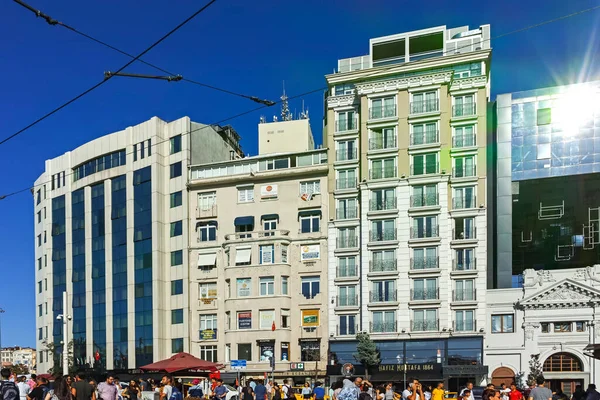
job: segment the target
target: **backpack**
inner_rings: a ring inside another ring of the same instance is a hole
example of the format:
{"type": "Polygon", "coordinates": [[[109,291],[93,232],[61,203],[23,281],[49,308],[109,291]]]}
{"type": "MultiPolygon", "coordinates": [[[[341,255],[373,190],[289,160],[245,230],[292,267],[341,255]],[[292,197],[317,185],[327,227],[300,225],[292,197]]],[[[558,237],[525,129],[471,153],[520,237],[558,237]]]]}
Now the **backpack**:
{"type": "Polygon", "coordinates": [[[170,397],[169,400],[183,400],[183,397],[181,391],[175,387],[172,387],[172,392],[170,397]]]}
{"type": "Polygon", "coordinates": [[[17,387],[14,382],[8,381],[2,381],[0,384],[0,400],[20,400],[20,393],[17,387]]]}
{"type": "Polygon", "coordinates": [[[42,400],[45,400],[46,396],[49,391],[49,388],[45,385],[43,385],[39,387],[43,388],[42,389],[42,400]]]}

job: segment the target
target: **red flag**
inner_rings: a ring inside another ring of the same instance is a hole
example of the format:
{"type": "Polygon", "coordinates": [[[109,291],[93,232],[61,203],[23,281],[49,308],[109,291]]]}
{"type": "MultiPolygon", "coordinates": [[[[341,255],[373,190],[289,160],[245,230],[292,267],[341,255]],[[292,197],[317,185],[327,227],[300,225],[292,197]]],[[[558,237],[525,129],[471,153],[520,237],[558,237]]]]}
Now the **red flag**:
{"type": "Polygon", "coordinates": [[[100,361],[100,357],[101,358],[99,350],[97,350],[95,354],[95,359],[96,361],[100,361]]]}
{"type": "Polygon", "coordinates": [[[271,330],[274,331],[276,330],[276,326],[274,321],[273,321],[271,330]]]}

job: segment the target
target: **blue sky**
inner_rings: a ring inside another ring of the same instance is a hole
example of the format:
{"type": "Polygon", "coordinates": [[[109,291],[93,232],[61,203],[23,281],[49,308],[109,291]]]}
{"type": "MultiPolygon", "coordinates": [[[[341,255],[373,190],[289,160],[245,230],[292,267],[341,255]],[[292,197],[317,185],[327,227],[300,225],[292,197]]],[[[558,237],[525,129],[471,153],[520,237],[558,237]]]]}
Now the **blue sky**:
{"type": "MultiPolygon", "coordinates": [[[[281,94],[283,80],[290,96],[325,86],[324,75],[333,71],[339,59],[368,53],[368,38],[441,25],[454,26],[491,24],[492,37],[526,26],[597,5],[597,0],[523,0],[442,2],[339,0],[327,1],[319,0],[290,1],[268,0],[244,1],[218,0],[215,4],[144,57],[148,61],[192,79],[251,95],[277,100],[281,94]]],[[[0,147],[0,195],[30,186],[44,168],[44,162],[92,139],[144,121],[153,116],[171,120],[187,115],[197,122],[212,123],[255,107],[254,103],[183,82],[148,81],[116,77],[91,94],[0,147]]],[[[3,0],[0,5],[3,22],[0,26],[0,138],[4,138],[100,80],[105,70],[116,70],[130,59],[58,27],[51,27],[15,3],[3,0]]],[[[570,82],[600,78],[598,71],[591,68],[600,59],[599,9],[592,12],[492,41],[492,95],[570,82]]],[[[28,0],[31,4],[57,19],[133,54],[138,53],[199,8],[200,1],[182,0],[167,2],[163,0],[123,1],[28,0]]],[[[7,311],[2,316],[2,345],[35,345],[35,309],[33,202],[29,191],[0,201],[0,306],[7,311]]],[[[280,111],[279,107],[247,115],[230,122],[243,137],[242,145],[246,153],[256,154],[257,121],[262,113],[269,118],[280,111]]],[[[303,98],[310,112],[315,140],[321,141],[323,104],[321,92],[303,98]]],[[[154,69],[135,63],[127,72],[155,74],[154,69]]],[[[301,100],[290,103],[291,110],[301,110],[301,100]]]]}

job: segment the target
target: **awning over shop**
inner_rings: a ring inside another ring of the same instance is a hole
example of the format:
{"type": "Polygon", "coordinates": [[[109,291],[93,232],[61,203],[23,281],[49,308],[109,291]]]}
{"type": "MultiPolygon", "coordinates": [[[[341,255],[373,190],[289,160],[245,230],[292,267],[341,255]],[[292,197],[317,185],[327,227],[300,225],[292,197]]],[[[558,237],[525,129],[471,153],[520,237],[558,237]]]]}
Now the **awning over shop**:
{"type": "Polygon", "coordinates": [[[236,217],[234,221],[234,225],[237,226],[241,226],[254,225],[254,216],[245,216],[241,217],[236,217]]]}
{"type": "Polygon", "coordinates": [[[251,248],[240,248],[236,249],[236,264],[249,263],[251,258],[251,248]]]}
{"type": "Polygon", "coordinates": [[[279,215],[277,214],[266,214],[261,216],[261,220],[265,221],[266,220],[279,220],[279,215]]]}
{"type": "Polygon", "coordinates": [[[214,266],[216,261],[216,253],[208,253],[206,254],[198,254],[198,264],[196,264],[200,267],[205,266],[214,266]]]}

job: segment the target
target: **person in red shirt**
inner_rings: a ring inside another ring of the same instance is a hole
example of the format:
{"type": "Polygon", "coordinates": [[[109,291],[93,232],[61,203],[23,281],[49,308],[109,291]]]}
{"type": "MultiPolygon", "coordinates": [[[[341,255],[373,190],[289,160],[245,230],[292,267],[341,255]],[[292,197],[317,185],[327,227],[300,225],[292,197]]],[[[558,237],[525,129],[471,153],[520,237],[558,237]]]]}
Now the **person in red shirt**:
{"type": "Polygon", "coordinates": [[[523,395],[522,394],[517,388],[515,383],[513,381],[510,386],[509,400],[521,400],[523,399],[523,395]]]}

